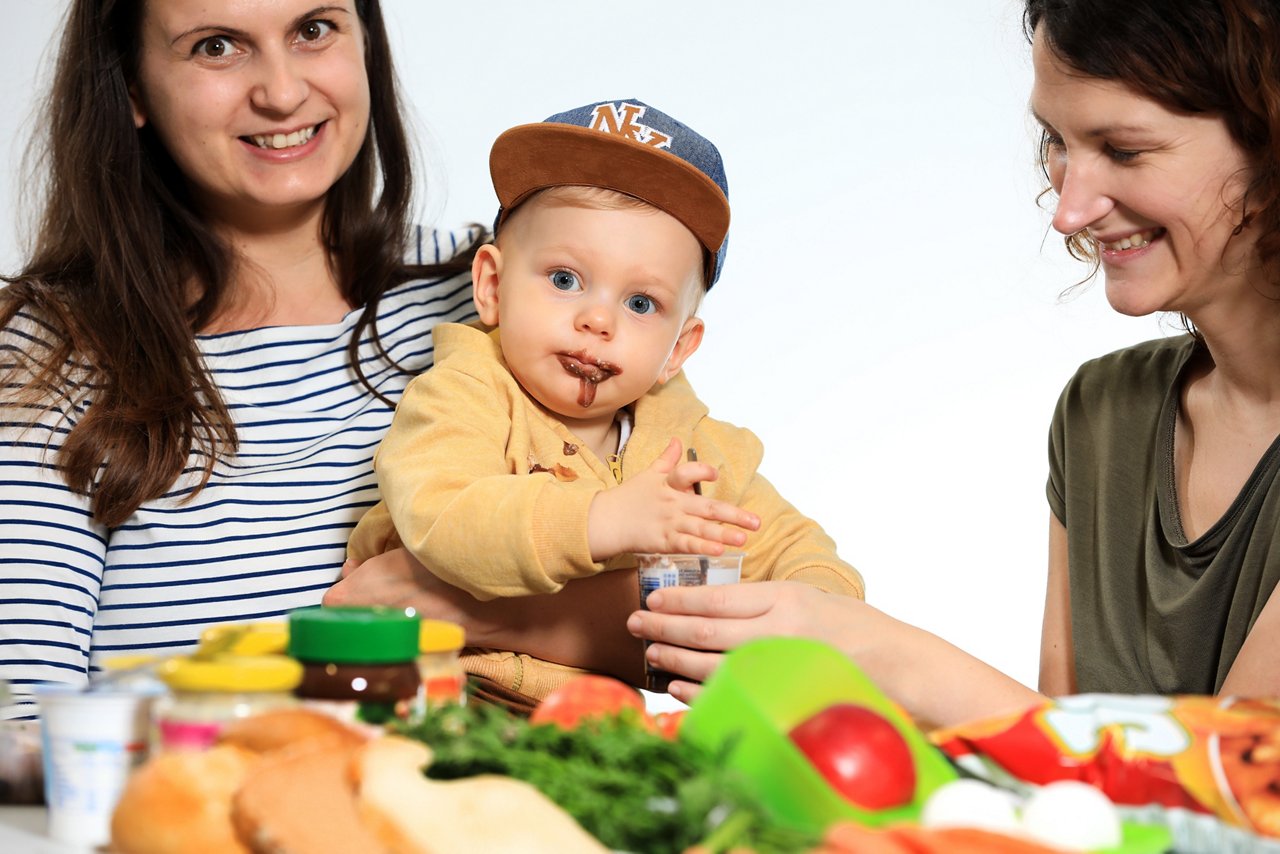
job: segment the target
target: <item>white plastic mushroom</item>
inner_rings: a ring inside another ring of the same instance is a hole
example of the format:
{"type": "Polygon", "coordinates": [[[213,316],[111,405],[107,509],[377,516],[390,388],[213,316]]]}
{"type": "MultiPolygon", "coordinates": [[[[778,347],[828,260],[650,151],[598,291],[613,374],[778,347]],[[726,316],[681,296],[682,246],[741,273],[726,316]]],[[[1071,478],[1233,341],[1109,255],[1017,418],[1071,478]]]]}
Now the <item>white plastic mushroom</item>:
{"type": "Polygon", "coordinates": [[[921,816],[923,826],[931,828],[962,827],[978,828],[1003,833],[1016,832],[1019,828],[1015,795],[975,779],[959,779],[947,783],[937,789],[926,801],[921,816]]]}
{"type": "Polygon", "coordinates": [[[1063,848],[1078,850],[1093,850],[1118,846],[1122,840],[1121,818],[1112,802],[1097,788],[1078,781],[1058,781],[1042,787],[1031,795],[1024,806],[1022,817],[1022,828],[1025,834],[1041,842],[1063,848]]]}

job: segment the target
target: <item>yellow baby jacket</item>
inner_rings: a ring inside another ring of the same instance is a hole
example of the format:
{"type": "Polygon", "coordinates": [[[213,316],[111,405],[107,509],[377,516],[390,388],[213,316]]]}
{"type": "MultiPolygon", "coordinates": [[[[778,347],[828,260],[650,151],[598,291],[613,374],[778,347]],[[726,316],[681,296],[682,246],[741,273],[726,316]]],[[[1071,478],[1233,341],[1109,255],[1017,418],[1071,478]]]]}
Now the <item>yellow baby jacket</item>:
{"type": "MultiPolygon", "coordinates": [[[[503,362],[497,329],[487,333],[473,327],[446,323],[434,327],[436,365],[408,385],[374,461],[383,500],[362,518],[349,541],[349,556],[359,561],[403,545],[436,576],[482,600],[554,592],[569,581],[620,566],[634,566],[634,560],[625,555],[603,564],[590,559],[587,534],[588,508],[595,493],[618,485],[607,461],[600,460],[550,413],[525,393],[503,362]]],[[[863,596],[863,582],[856,570],[836,556],[835,545],[819,525],[796,510],[757,471],[763,452],[762,443],[749,431],[712,418],[681,373],[634,403],[633,428],[620,459],[622,479],[649,468],[674,436],[718,470],[718,480],[702,484],[705,495],[745,508],[761,517],[760,530],[748,533],[742,570],[743,581],[796,579],[835,593],[863,596]]]]}

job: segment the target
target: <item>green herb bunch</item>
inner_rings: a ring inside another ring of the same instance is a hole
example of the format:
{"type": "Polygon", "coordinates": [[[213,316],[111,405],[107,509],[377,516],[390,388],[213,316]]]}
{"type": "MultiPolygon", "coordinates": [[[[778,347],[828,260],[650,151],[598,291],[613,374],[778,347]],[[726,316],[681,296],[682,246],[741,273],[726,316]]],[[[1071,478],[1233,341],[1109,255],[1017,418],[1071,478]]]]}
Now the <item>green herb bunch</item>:
{"type": "Polygon", "coordinates": [[[560,806],[609,849],[637,854],[683,851],[695,846],[710,852],[749,848],[761,854],[804,851],[819,841],[809,835],[771,826],[761,806],[744,792],[717,758],[689,744],[669,741],[643,727],[639,714],[627,708],[621,715],[591,719],[570,731],[555,725],[533,725],[491,705],[442,708],[400,730],[402,734],[430,745],[435,756],[425,776],[445,780],[492,773],[509,776],[532,784],[560,806]]]}

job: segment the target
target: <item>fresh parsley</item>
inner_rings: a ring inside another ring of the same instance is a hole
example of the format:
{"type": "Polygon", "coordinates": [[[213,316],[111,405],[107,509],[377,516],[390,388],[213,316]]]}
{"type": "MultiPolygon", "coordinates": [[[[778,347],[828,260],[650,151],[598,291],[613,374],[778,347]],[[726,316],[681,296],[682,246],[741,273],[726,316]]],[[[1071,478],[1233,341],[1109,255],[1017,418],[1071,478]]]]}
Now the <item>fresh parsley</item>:
{"type": "Polygon", "coordinates": [[[725,770],[718,758],[684,742],[670,741],[645,729],[630,709],[620,716],[592,719],[570,732],[553,725],[534,726],[494,706],[446,707],[400,729],[402,734],[430,745],[435,756],[425,775],[434,779],[455,779],[490,773],[510,776],[530,783],[563,808],[604,845],[616,851],[644,854],[696,850],[714,853],[749,848],[761,854],[780,854],[811,849],[819,840],[809,835],[771,825],[762,807],[739,787],[732,772],[725,770]]]}

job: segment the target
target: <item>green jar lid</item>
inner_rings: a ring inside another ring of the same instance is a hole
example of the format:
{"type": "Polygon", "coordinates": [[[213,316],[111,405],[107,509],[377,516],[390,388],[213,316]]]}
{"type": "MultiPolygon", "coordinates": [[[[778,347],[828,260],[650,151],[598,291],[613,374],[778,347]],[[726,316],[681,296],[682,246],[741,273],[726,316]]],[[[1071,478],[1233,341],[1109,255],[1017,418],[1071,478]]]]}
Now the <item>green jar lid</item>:
{"type": "Polygon", "coordinates": [[[288,654],[301,661],[313,663],[388,664],[416,661],[419,647],[420,619],[415,610],[378,607],[317,607],[294,610],[289,616],[288,654]]]}

